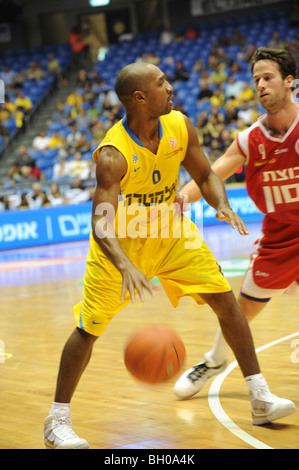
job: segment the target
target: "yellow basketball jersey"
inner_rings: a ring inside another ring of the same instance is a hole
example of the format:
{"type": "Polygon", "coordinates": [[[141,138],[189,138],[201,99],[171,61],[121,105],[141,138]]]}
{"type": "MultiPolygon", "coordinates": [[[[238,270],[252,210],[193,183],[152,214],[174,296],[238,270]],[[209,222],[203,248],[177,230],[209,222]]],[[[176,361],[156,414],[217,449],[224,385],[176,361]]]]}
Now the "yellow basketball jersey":
{"type": "Polygon", "coordinates": [[[162,207],[169,206],[173,203],[176,195],[180,166],[185,156],[188,143],[188,134],[183,115],[177,111],[172,111],[168,114],[160,117],[159,124],[160,143],[156,155],[147,149],[132,132],[124,118],[111,128],[93,155],[94,161],[97,162],[102,146],[113,146],[122,153],[127,162],[127,172],[120,184],[121,188],[121,198],[116,219],[116,231],[119,237],[126,236],[121,232],[119,221],[126,217],[126,227],[136,214],[132,206],[138,207],[144,211],[135,221],[139,223],[138,234],[142,236],[141,222],[143,214],[149,223],[153,207],[158,205],[162,207]],[[125,207],[126,215],[119,214],[125,207]]]}

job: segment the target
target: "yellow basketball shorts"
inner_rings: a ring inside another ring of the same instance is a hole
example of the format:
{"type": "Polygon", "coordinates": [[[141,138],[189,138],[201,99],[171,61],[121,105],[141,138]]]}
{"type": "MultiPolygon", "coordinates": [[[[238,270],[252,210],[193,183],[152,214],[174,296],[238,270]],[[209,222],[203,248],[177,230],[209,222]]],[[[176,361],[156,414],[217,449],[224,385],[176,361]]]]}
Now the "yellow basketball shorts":
{"type": "MultiPolygon", "coordinates": [[[[223,274],[219,264],[197,230],[193,225],[197,237],[194,243],[184,236],[173,238],[160,238],[156,239],[148,238],[126,239],[120,240],[123,250],[134,264],[150,279],[157,276],[173,307],[177,307],[181,296],[191,296],[199,304],[206,303],[200,298],[200,293],[220,293],[232,291],[231,286],[223,274]]],[[[130,302],[130,296],[128,291],[123,302],[120,301],[122,286],[122,277],[120,273],[102,252],[91,233],[90,240],[90,248],[87,257],[87,265],[84,279],[83,296],[83,301],[74,306],[76,325],[85,331],[96,336],[100,336],[114,316],[130,302]]]]}

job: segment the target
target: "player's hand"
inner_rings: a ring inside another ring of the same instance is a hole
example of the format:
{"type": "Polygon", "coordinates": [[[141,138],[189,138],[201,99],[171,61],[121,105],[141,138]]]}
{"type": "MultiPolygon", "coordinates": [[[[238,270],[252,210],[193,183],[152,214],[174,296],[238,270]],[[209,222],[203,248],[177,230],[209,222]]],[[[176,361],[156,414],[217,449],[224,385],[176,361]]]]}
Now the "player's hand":
{"type": "Polygon", "coordinates": [[[145,298],[144,295],[144,291],[149,292],[151,296],[153,296],[156,289],[149,279],[132,263],[128,261],[128,265],[120,271],[123,277],[121,297],[121,301],[122,303],[128,290],[133,303],[136,299],[135,295],[136,291],[139,296],[141,301],[144,302],[145,298]]]}
{"type": "Polygon", "coordinates": [[[245,224],[239,216],[239,215],[234,212],[228,205],[223,205],[216,213],[216,218],[220,221],[225,221],[231,224],[232,228],[234,229],[237,227],[240,234],[243,235],[248,235],[248,231],[245,224]]]}

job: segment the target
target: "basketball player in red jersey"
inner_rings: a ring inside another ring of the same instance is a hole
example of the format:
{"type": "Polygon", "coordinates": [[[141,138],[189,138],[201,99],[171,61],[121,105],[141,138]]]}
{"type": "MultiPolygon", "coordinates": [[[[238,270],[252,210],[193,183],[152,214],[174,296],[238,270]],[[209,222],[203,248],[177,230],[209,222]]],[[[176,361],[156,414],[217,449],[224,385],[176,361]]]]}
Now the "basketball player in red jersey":
{"type": "MultiPolygon", "coordinates": [[[[233,174],[239,167],[246,163],[245,178],[248,193],[260,211],[265,214],[262,227],[263,237],[256,242],[256,251],[251,255],[250,264],[243,281],[238,300],[240,306],[249,321],[261,311],[272,297],[286,293],[295,294],[299,289],[299,105],[293,101],[292,85],[297,73],[296,62],[288,51],[261,47],[256,51],[251,60],[253,77],[256,92],[260,102],[266,110],[265,114],[249,128],[239,133],[224,155],[213,164],[212,169],[223,181],[233,174]]],[[[228,345],[219,329],[212,350],[205,354],[204,360],[184,373],[175,384],[174,391],[180,398],[187,398],[199,392],[207,380],[225,369],[227,363],[228,345]]],[[[183,189],[179,196],[182,202],[194,202],[202,196],[193,179],[183,189]]]]}

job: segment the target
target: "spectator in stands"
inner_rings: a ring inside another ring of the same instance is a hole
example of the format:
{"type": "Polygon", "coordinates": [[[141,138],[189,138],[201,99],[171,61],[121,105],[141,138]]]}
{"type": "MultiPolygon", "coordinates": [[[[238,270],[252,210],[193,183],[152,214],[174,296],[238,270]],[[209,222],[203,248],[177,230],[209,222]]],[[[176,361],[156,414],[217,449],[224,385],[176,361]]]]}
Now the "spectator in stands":
{"type": "Polygon", "coordinates": [[[174,40],[174,34],[169,27],[165,27],[163,32],[161,34],[159,40],[161,44],[171,44],[174,40]]]}
{"type": "Polygon", "coordinates": [[[58,130],[53,130],[53,133],[51,137],[50,138],[48,146],[49,149],[57,149],[61,146],[62,140],[61,136],[60,135],[58,130]]]}
{"type": "Polygon", "coordinates": [[[50,137],[46,135],[46,130],[42,129],[41,128],[39,135],[34,138],[32,144],[32,149],[34,150],[38,150],[42,152],[48,148],[49,146],[50,141],[50,137]]]}
{"type": "Polygon", "coordinates": [[[106,83],[107,82],[102,82],[101,85],[102,89],[99,93],[98,102],[99,108],[102,109],[103,107],[104,102],[108,102],[111,107],[113,107],[117,104],[119,103],[118,97],[117,96],[114,90],[111,89],[106,83]]]}
{"type": "Polygon", "coordinates": [[[30,207],[29,200],[28,202],[28,197],[26,193],[22,193],[21,195],[20,206],[19,204],[19,209],[29,209],[30,207]]]}
{"type": "Polygon", "coordinates": [[[219,56],[218,51],[219,49],[217,44],[212,44],[211,48],[210,49],[210,54],[208,55],[207,66],[208,69],[214,69],[214,68],[218,63],[219,65],[219,56]]]}
{"type": "Polygon", "coordinates": [[[183,63],[181,60],[176,62],[175,67],[174,76],[173,74],[172,80],[173,82],[188,81],[189,77],[189,73],[185,68],[183,63]]]}
{"type": "Polygon", "coordinates": [[[236,96],[239,101],[241,102],[245,101],[248,103],[252,102],[254,100],[255,96],[253,89],[252,89],[250,84],[247,82],[243,82],[243,88],[241,92],[236,96]]]}
{"type": "Polygon", "coordinates": [[[8,136],[9,134],[9,130],[5,125],[1,119],[0,120],[0,136],[8,136]]]}
{"type": "Polygon", "coordinates": [[[33,170],[32,168],[26,165],[19,167],[20,180],[19,183],[21,184],[30,183],[30,184],[36,181],[36,179],[33,174],[32,172],[33,170]]]}
{"type": "Polygon", "coordinates": [[[92,121],[92,117],[91,115],[87,113],[87,111],[86,107],[80,107],[78,110],[78,115],[76,119],[76,124],[78,128],[78,129],[83,128],[90,128],[92,121]]]}
{"type": "Polygon", "coordinates": [[[227,47],[231,45],[231,38],[226,34],[222,34],[219,40],[218,46],[219,45],[221,47],[227,47]]]}
{"type": "Polygon", "coordinates": [[[58,163],[54,164],[52,177],[53,181],[57,181],[66,180],[69,176],[69,162],[67,162],[65,157],[61,157],[58,163]]]}
{"type": "Polygon", "coordinates": [[[90,79],[92,87],[97,87],[102,83],[104,79],[103,78],[97,70],[93,69],[90,73],[90,79]]]}
{"type": "Polygon", "coordinates": [[[219,85],[227,80],[228,76],[226,71],[221,67],[219,63],[214,66],[214,69],[210,76],[210,82],[215,85],[219,85]]]}
{"type": "Polygon", "coordinates": [[[9,200],[7,196],[4,195],[0,197],[0,212],[6,211],[11,209],[9,200]]]}
{"type": "Polygon", "coordinates": [[[226,54],[224,49],[223,48],[219,48],[218,51],[218,62],[221,68],[222,67],[231,67],[233,63],[233,59],[227,54],[226,54]]]}
{"type": "Polygon", "coordinates": [[[22,107],[16,107],[14,114],[14,118],[16,127],[20,129],[21,128],[23,127],[25,120],[25,113],[22,107]]]}
{"type": "Polygon", "coordinates": [[[219,149],[221,153],[221,154],[225,152],[227,148],[231,145],[232,141],[231,133],[229,129],[225,128],[223,129],[222,129],[219,135],[219,149]]]}
{"type": "Polygon", "coordinates": [[[255,51],[255,44],[250,44],[246,47],[247,46],[242,47],[240,52],[237,55],[237,60],[244,60],[244,61],[249,63],[253,54],[255,51]]]}
{"type": "Polygon", "coordinates": [[[27,76],[27,80],[38,81],[42,78],[44,77],[44,73],[41,67],[37,62],[33,61],[31,63],[30,61],[30,66],[26,73],[27,76]]]}
{"type": "Polygon", "coordinates": [[[267,46],[270,48],[276,49],[280,49],[282,46],[282,40],[280,39],[280,35],[279,31],[275,30],[276,31],[273,31],[271,39],[268,42],[267,46]]]}
{"type": "Polygon", "coordinates": [[[106,133],[106,129],[104,128],[103,121],[101,120],[96,119],[91,128],[91,130],[93,137],[93,141],[97,143],[98,146],[100,142],[101,142],[104,137],[106,133]]]}
{"type": "Polygon", "coordinates": [[[298,40],[295,38],[294,37],[287,48],[294,58],[297,64],[299,64],[299,53],[298,40]]]}
{"type": "Polygon", "coordinates": [[[72,204],[77,204],[85,202],[89,199],[89,191],[85,189],[85,185],[84,185],[81,180],[79,176],[75,177],[73,181],[72,186],[69,190],[66,191],[66,198],[72,202],[72,204]]]}
{"type": "Polygon", "coordinates": [[[197,73],[201,73],[206,70],[206,68],[204,64],[200,58],[198,57],[197,57],[194,62],[194,65],[192,69],[192,72],[197,73]]]}
{"type": "Polygon", "coordinates": [[[208,81],[204,80],[200,80],[200,87],[201,89],[199,93],[198,92],[197,100],[198,102],[203,101],[209,100],[213,95],[213,91],[211,89],[208,81]]]}
{"type": "Polygon", "coordinates": [[[210,99],[211,105],[214,106],[221,107],[224,105],[225,99],[225,95],[223,91],[223,83],[221,83],[214,91],[212,96],[210,99]]]}
{"type": "Polygon", "coordinates": [[[82,153],[83,154],[89,151],[90,149],[90,143],[87,139],[87,133],[84,131],[83,130],[80,134],[80,138],[76,141],[72,147],[68,149],[68,152],[70,155],[73,154],[78,151],[82,153]]]}
{"type": "Polygon", "coordinates": [[[12,183],[18,183],[21,181],[20,168],[17,164],[16,162],[13,162],[10,167],[8,171],[9,184],[6,185],[6,187],[13,186],[11,187],[15,187],[15,184],[12,183]]]}
{"type": "Polygon", "coordinates": [[[13,78],[13,85],[15,90],[22,87],[24,82],[28,79],[27,78],[25,70],[20,70],[18,71],[17,71],[15,76],[13,78]]]}
{"type": "Polygon", "coordinates": [[[82,180],[82,179],[86,179],[86,175],[88,175],[89,170],[88,163],[86,160],[82,160],[82,156],[81,152],[77,151],[76,151],[74,155],[74,159],[70,161],[69,162],[69,176],[71,179],[78,178],[82,180]]]}
{"type": "Polygon", "coordinates": [[[210,116],[208,122],[205,127],[208,131],[210,134],[212,138],[217,139],[219,138],[221,132],[224,128],[224,120],[223,116],[220,114],[218,115],[219,116],[215,115],[210,116]]]}
{"type": "Polygon", "coordinates": [[[225,107],[226,112],[225,113],[225,124],[228,125],[229,125],[236,122],[238,118],[238,111],[237,107],[236,107],[231,104],[226,104],[225,107]]]}
{"type": "Polygon", "coordinates": [[[32,194],[28,195],[30,207],[33,208],[38,208],[42,206],[43,199],[42,198],[43,191],[40,183],[39,182],[35,182],[37,183],[32,184],[32,188],[33,192],[32,194]]]}
{"type": "Polygon", "coordinates": [[[231,75],[239,73],[243,71],[243,70],[239,62],[237,61],[233,61],[231,65],[231,66],[229,74],[231,75]]]}
{"type": "Polygon", "coordinates": [[[59,60],[55,57],[53,53],[49,53],[48,56],[48,63],[47,65],[48,75],[53,77],[55,80],[56,81],[61,79],[63,75],[61,67],[59,60]]]}
{"type": "Polygon", "coordinates": [[[59,157],[63,157],[67,158],[69,155],[69,150],[66,138],[66,135],[61,135],[60,133],[60,143],[58,144],[57,151],[57,156],[59,157]]]}
{"type": "Polygon", "coordinates": [[[86,84],[91,85],[91,79],[90,79],[86,70],[87,69],[80,69],[78,74],[77,87],[80,88],[84,88],[86,84]]]}
{"type": "Polygon", "coordinates": [[[78,130],[76,124],[74,124],[70,126],[70,133],[67,135],[66,140],[68,148],[69,149],[74,148],[81,137],[81,133],[78,130]]]}
{"type": "Polygon", "coordinates": [[[51,203],[49,199],[47,194],[44,192],[42,192],[40,198],[41,203],[41,207],[50,207],[51,205],[51,203]]]}
{"type": "MultiPolygon", "coordinates": [[[[8,103],[2,103],[0,107],[0,117],[1,121],[5,123],[6,120],[11,118],[12,117],[12,113],[10,108],[8,105],[8,103]]],[[[13,111],[15,110],[15,106],[13,103],[13,111]]]]}
{"type": "Polygon", "coordinates": [[[35,166],[35,162],[33,158],[30,157],[27,151],[27,149],[25,145],[20,145],[18,149],[18,153],[16,157],[15,163],[17,166],[19,168],[23,166],[27,166],[31,168],[32,168],[35,166]]]}
{"type": "Polygon", "coordinates": [[[69,119],[69,115],[67,111],[65,110],[65,106],[63,102],[60,101],[56,103],[56,111],[53,113],[52,118],[52,119],[55,123],[55,121],[63,123],[67,123],[69,119]]]}
{"type": "Polygon", "coordinates": [[[160,57],[157,56],[151,51],[147,53],[146,61],[155,65],[157,65],[159,64],[161,60],[160,57]]]}
{"type": "Polygon", "coordinates": [[[58,183],[52,183],[50,187],[50,191],[47,195],[50,202],[51,206],[55,206],[62,205],[64,202],[64,197],[61,193],[57,184],[58,183]]]}
{"type": "Polygon", "coordinates": [[[97,97],[97,94],[88,82],[84,85],[83,94],[82,92],[83,102],[87,104],[87,106],[88,106],[95,101],[97,97]]]}
{"type": "Polygon", "coordinates": [[[231,43],[233,45],[237,45],[242,46],[246,44],[246,38],[244,37],[239,29],[235,29],[231,43]]]}
{"type": "Polygon", "coordinates": [[[89,103],[91,104],[90,105],[87,111],[88,113],[92,118],[91,128],[93,126],[95,121],[93,120],[97,120],[98,117],[101,113],[99,108],[96,102],[94,101],[89,103]]]}
{"type": "Polygon", "coordinates": [[[192,25],[188,25],[185,32],[185,38],[188,40],[193,40],[197,38],[197,33],[193,26],[192,25]]]}
{"type": "Polygon", "coordinates": [[[258,111],[256,106],[252,107],[254,106],[249,105],[247,100],[242,101],[244,102],[241,101],[241,107],[238,112],[238,118],[241,118],[245,125],[249,127],[252,124],[258,119],[259,115],[258,111]]]}
{"type": "Polygon", "coordinates": [[[24,92],[20,90],[16,90],[16,94],[17,96],[14,102],[16,108],[21,108],[23,111],[25,115],[32,109],[33,105],[31,99],[27,96],[25,96],[24,92]]]}
{"type": "Polygon", "coordinates": [[[233,98],[235,98],[243,91],[244,87],[244,82],[240,80],[235,80],[237,79],[233,76],[229,76],[227,81],[225,85],[224,86],[224,92],[226,100],[233,98]]]}
{"type": "Polygon", "coordinates": [[[14,79],[16,76],[16,72],[10,68],[6,63],[4,66],[3,64],[3,69],[1,73],[0,72],[0,77],[3,81],[6,87],[9,85],[11,85],[14,83],[14,79]]]}
{"type": "Polygon", "coordinates": [[[83,179],[86,180],[95,180],[96,178],[96,170],[94,162],[92,158],[90,158],[87,162],[88,169],[85,174],[83,179]]]}
{"type": "Polygon", "coordinates": [[[88,53],[88,46],[84,40],[83,37],[82,33],[79,26],[74,26],[76,27],[73,27],[71,32],[69,36],[69,41],[72,52],[73,52],[75,61],[80,64],[80,63],[84,62],[88,53]]]}
{"type": "Polygon", "coordinates": [[[79,105],[83,103],[83,98],[81,94],[75,89],[71,91],[66,100],[66,105],[71,106],[79,105]]]}
{"type": "Polygon", "coordinates": [[[238,117],[236,121],[236,126],[232,128],[231,132],[231,136],[233,140],[234,140],[239,132],[243,132],[242,131],[247,129],[248,127],[242,118],[238,117]]]}

